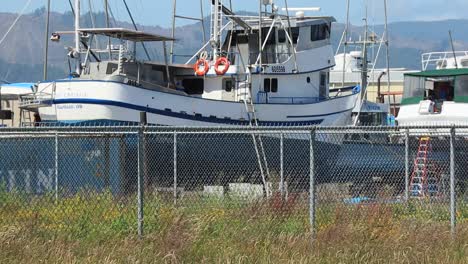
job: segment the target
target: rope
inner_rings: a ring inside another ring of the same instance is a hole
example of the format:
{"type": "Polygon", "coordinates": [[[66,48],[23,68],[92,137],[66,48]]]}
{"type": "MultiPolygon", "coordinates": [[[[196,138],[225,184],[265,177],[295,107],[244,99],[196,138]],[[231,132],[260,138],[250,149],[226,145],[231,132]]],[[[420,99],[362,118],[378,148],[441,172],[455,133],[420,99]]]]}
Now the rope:
{"type": "Polygon", "coordinates": [[[21,11],[18,16],[10,27],[7,31],[6,33],[0,41],[0,46],[14,27],[18,21],[22,16],[26,10],[29,6],[32,1],[33,0],[28,0],[28,1],[24,7],[21,11]]]}

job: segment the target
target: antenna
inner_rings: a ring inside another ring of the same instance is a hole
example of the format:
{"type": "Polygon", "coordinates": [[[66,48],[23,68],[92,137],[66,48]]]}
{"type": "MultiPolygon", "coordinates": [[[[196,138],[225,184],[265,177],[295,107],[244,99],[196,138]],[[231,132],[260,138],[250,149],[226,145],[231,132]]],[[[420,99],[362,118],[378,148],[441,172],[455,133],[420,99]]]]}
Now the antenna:
{"type": "Polygon", "coordinates": [[[451,30],[449,30],[449,36],[452,50],[454,58],[455,64],[456,69],[458,69],[458,64],[456,55],[453,41],[452,34],[451,30]]]}

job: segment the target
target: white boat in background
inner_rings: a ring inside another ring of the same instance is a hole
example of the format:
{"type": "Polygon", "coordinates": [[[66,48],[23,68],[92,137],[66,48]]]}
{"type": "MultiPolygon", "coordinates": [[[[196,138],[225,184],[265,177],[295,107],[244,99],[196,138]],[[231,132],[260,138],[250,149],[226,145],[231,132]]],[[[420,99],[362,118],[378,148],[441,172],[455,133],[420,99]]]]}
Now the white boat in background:
{"type": "MultiPolygon", "coordinates": [[[[333,96],[329,92],[329,71],[335,65],[334,54],[330,41],[331,25],[336,20],[332,17],[310,17],[299,11],[294,17],[279,13],[279,8],[270,1],[265,2],[265,10],[257,17],[237,16],[219,0],[212,1],[211,39],[184,64],[169,63],[165,47],[162,52],[166,55],[164,64],[137,60],[133,43],[150,41],[163,43],[175,41],[174,37],[169,37],[122,28],[81,28],[79,15],[75,19],[75,32],[54,32],[54,40],[58,40],[60,35],[69,33],[75,35],[75,47],[69,48],[69,57],[76,62],[76,70],[66,79],[39,83],[37,92],[23,99],[22,104],[23,109],[37,109],[43,122],[51,122],[83,124],[90,123],[138,123],[141,112],[146,112],[150,124],[174,126],[264,125],[287,126],[307,126],[314,125],[341,126],[351,124],[351,113],[360,95],[355,91],[333,96]],[[108,51],[94,50],[92,40],[98,34],[119,40],[118,49],[109,49],[110,57],[106,60],[100,60],[96,54],[102,58],[108,51]]],[[[80,14],[80,0],[75,0],[75,13],[80,14]]]]}
{"type": "Polygon", "coordinates": [[[422,56],[422,71],[438,69],[436,70],[447,69],[468,68],[468,51],[452,51],[450,52],[436,52],[424,53],[422,56]]]}
{"type": "Polygon", "coordinates": [[[27,111],[22,111],[19,106],[21,96],[33,93],[35,84],[33,83],[10,83],[0,85],[0,126],[17,127],[20,125],[21,121],[30,120],[30,122],[34,122],[34,113],[27,111]]]}
{"type": "Polygon", "coordinates": [[[468,52],[437,52],[422,55],[422,59],[423,71],[405,74],[405,86],[401,109],[397,119],[399,125],[404,126],[468,126],[468,52]]]}

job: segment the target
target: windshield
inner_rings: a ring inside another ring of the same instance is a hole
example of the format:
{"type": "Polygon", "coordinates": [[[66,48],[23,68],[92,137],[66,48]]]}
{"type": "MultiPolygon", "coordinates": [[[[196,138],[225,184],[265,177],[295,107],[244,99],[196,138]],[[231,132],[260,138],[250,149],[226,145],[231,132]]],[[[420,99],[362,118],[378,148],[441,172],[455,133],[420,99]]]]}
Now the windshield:
{"type": "Polygon", "coordinates": [[[422,97],[424,96],[425,88],[425,78],[423,77],[407,76],[405,77],[404,92],[403,97],[405,98],[422,97]]]}

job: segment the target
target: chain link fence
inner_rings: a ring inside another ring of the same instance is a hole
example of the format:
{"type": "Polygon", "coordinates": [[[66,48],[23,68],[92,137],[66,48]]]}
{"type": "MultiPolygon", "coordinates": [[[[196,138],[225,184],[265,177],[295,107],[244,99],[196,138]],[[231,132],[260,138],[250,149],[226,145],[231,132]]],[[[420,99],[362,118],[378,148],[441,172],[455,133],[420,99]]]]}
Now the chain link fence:
{"type": "Polygon", "coordinates": [[[390,220],[415,224],[415,232],[432,223],[444,225],[455,235],[460,225],[465,225],[468,218],[468,158],[468,128],[436,128],[432,127],[408,128],[363,127],[323,128],[316,127],[300,128],[180,128],[141,126],[120,127],[44,127],[0,130],[0,229],[15,225],[29,226],[32,232],[45,233],[65,233],[74,237],[85,237],[91,234],[143,235],[166,227],[174,236],[184,236],[181,222],[188,221],[201,232],[219,236],[245,236],[275,234],[306,234],[313,237],[331,225],[346,225],[372,221],[376,225],[388,225],[390,220]]]}

